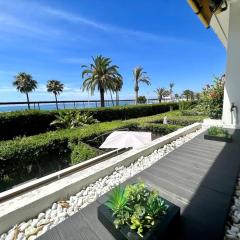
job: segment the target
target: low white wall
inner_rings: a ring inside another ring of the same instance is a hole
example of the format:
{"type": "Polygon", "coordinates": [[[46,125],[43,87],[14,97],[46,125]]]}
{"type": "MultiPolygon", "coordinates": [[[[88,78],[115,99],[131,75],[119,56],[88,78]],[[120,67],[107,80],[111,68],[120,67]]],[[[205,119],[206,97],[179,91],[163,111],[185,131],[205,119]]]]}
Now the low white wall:
{"type": "Polygon", "coordinates": [[[16,197],[4,202],[0,204],[0,234],[6,231],[16,224],[26,220],[35,216],[42,211],[48,208],[52,203],[62,199],[65,199],[79,191],[86,186],[107,175],[111,174],[117,166],[127,166],[136,161],[140,157],[149,155],[155,150],[160,148],[166,144],[175,140],[200,128],[201,128],[201,123],[196,123],[180,129],[176,131],[153,141],[143,148],[138,149],[134,149],[112,158],[85,169],[56,181],[45,185],[16,197]]]}

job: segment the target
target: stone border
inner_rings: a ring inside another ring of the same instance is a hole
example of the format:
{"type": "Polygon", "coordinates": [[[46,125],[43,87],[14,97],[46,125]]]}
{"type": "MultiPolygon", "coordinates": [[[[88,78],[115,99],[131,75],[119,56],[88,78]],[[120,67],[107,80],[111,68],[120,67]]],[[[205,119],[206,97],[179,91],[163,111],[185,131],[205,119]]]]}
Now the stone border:
{"type": "Polygon", "coordinates": [[[124,166],[128,166],[142,156],[146,156],[167,144],[181,137],[200,129],[202,125],[201,123],[196,123],[189,126],[179,129],[176,131],[153,141],[145,147],[138,149],[134,149],[100,163],[95,164],[95,165],[56,181],[31,191],[0,204],[0,219],[1,225],[0,234],[7,230],[12,226],[20,222],[35,216],[40,212],[49,207],[54,202],[65,199],[71,195],[75,194],[80,189],[94,182],[104,176],[111,174],[116,167],[124,166]]]}

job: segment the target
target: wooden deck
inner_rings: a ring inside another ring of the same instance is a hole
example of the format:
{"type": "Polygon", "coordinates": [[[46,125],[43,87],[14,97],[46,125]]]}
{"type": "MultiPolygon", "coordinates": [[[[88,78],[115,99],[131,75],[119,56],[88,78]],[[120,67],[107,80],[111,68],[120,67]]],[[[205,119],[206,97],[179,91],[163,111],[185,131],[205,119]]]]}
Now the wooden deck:
{"type": "MultiPolygon", "coordinates": [[[[181,207],[181,222],[180,231],[176,233],[176,239],[187,240],[214,240],[223,239],[224,228],[230,204],[240,166],[240,131],[234,132],[234,142],[230,144],[215,141],[203,140],[203,133],[177,149],[160,160],[150,168],[145,170],[123,184],[134,182],[140,179],[159,190],[161,196],[181,207]]],[[[55,240],[78,240],[82,239],[93,240],[110,240],[114,239],[112,236],[97,219],[97,207],[106,200],[107,194],[106,194],[93,203],[38,238],[40,240],[44,240],[48,239],[55,240]]]]}

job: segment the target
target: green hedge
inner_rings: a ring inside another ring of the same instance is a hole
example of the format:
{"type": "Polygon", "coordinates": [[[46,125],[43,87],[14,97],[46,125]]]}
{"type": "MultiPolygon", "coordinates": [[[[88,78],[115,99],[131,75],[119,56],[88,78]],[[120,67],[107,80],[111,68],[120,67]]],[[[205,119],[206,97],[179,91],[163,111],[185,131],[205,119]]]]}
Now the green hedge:
{"type": "Polygon", "coordinates": [[[5,175],[18,178],[25,178],[28,174],[28,170],[29,166],[34,165],[34,166],[47,164],[52,159],[57,159],[64,164],[66,156],[71,152],[72,145],[76,145],[82,142],[91,139],[104,133],[110,132],[116,129],[130,127],[134,124],[121,121],[113,121],[115,122],[103,123],[99,123],[92,125],[87,126],[83,128],[68,129],[57,131],[50,132],[28,137],[24,137],[20,139],[11,140],[5,141],[0,141],[0,179],[3,179],[5,175]]]}
{"type": "Polygon", "coordinates": [[[81,144],[74,145],[72,150],[71,153],[71,164],[73,165],[87,160],[95,157],[104,152],[102,152],[99,150],[95,148],[89,146],[89,145],[83,143],[79,143],[81,144]]]}
{"type": "MultiPolygon", "coordinates": [[[[32,110],[28,111],[21,111],[5,113],[0,113],[0,140],[5,140],[12,139],[19,136],[29,136],[49,131],[50,130],[55,130],[54,128],[50,129],[50,124],[55,118],[56,111],[45,111],[32,110]]],[[[152,115],[169,111],[171,105],[173,108],[173,110],[178,109],[178,103],[161,103],[163,104],[141,105],[134,105],[114,107],[99,108],[85,109],[78,109],[74,111],[89,112],[93,117],[101,122],[117,120],[124,120],[132,118],[137,118],[139,117],[152,115]]],[[[68,110],[59,110],[62,111],[70,111],[68,110]]]]}
{"type": "Polygon", "coordinates": [[[179,129],[181,124],[189,124],[200,120],[200,117],[186,117],[182,116],[180,111],[174,111],[147,117],[143,117],[124,121],[117,121],[98,123],[80,128],[58,130],[27,137],[19,138],[12,140],[0,141],[0,192],[3,185],[6,184],[13,185],[29,179],[41,176],[45,174],[50,173],[62,168],[69,166],[69,162],[75,163],[79,160],[86,160],[86,157],[92,154],[94,149],[87,145],[83,151],[83,155],[81,155],[81,150],[75,146],[84,144],[103,134],[107,134],[115,130],[125,128],[150,131],[164,135],[179,129]],[[163,118],[165,115],[167,117],[179,125],[164,125],[156,122],[163,118]],[[184,122],[188,118],[188,122],[184,122]]]}
{"type": "Polygon", "coordinates": [[[176,125],[163,124],[155,123],[148,123],[140,125],[138,129],[141,129],[146,131],[150,131],[154,133],[160,133],[161,135],[165,135],[175,131],[179,129],[180,128],[182,128],[182,126],[176,125]]]}
{"type": "Polygon", "coordinates": [[[0,113],[0,140],[4,140],[11,139],[18,136],[22,136],[27,135],[25,136],[33,135],[45,132],[49,130],[50,130],[49,122],[50,124],[55,118],[55,112],[51,111],[43,111],[29,110],[27,111],[18,111],[14,112],[0,113]]]}

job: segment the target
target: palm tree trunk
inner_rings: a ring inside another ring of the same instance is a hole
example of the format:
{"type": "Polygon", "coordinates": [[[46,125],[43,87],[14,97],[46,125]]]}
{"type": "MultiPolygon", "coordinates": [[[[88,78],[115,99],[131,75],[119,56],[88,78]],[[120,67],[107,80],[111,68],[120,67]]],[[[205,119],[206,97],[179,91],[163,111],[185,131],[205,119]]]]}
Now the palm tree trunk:
{"type": "Polygon", "coordinates": [[[30,110],[30,106],[29,99],[28,92],[26,92],[27,102],[28,106],[28,110],[30,110]]]}
{"type": "Polygon", "coordinates": [[[119,102],[118,91],[116,91],[116,106],[119,106],[119,102]]]}
{"type": "Polygon", "coordinates": [[[100,88],[100,95],[101,107],[104,107],[105,106],[104,95],[104,89],[102,88],[100,88]]]}
{"type": "Polygon", "coordinates": [[[114,105],[114,99],[113,101],[112,91],[110,91],[110,94],[113,107],[114,105]]]}
{"type": "Polygon", "coordinates": [[[57,98],[57,94],[53,94],[55,95],[56,107],[57,111],[58,109],[58,103],[57,98]]]}
{"type": "Polygon", "coordinates": [[[162,99],[161,95],[159,98],[159,103],[161,103],[162,99]]]}

